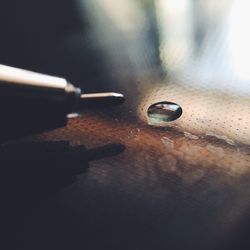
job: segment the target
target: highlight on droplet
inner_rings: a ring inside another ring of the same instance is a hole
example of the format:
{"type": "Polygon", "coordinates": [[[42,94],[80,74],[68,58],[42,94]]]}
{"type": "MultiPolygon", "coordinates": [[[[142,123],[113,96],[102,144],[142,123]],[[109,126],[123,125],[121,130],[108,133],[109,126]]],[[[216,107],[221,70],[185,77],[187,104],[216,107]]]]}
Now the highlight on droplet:
{"type": "Polygon", "coordinates": [[[160,102],[152,104],[148,109],[147,113],[148,117],[148,123],[152,125],[159,125],[159,127],[162,123],[169,122],[173,121],[177,119],[181,116],[183,112],[181,107],[177,104],[172,102],[163,101],[165,102],[160,102]]]}

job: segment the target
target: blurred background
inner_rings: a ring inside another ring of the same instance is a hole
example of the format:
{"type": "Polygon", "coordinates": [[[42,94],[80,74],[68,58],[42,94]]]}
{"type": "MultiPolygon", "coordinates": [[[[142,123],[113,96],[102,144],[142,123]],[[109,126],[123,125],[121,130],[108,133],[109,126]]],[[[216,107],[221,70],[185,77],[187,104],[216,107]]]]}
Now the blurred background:
{"type": "Polygon", "coordinates": [[[8,1],[2,0],[0,8],[0,28],[1,32],[0,49],[0,63],[54,75],[63,76],[76,85],[83,87],[85,92],[106,91],[119,91],[125,94],[128,101],[122,111],[122,119],[131,119],[148,123],[147,110],[151,104],[161,101],[171,101],[180,105],[184,111],[181,119],[166,125],[176,127],[182,131],[203,135],[207,134],[226,138],[240,143],[249,144],[250,99],[250,32],[248,28],[249,20],[250,3],[246,0],[224,0],[220,1],[210,0],[109,0],[80,0],[68,1],[64,0],[22,1],[8,1]]]}

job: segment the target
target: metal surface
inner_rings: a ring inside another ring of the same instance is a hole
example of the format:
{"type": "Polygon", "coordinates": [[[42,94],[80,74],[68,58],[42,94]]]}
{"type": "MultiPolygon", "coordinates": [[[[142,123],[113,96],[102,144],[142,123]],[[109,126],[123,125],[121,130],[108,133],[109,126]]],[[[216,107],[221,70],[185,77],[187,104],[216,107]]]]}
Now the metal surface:
{"type": "MultiPolygon", "coordinates": [[[[244,224],[249,222],[249,174],[250,162],[249,147],[244,145],[233,145],[224,140],[209,136],[201,138],[193,134],[178,132],[173,129],[160,129],[132,122],[121,121],[116,118],[108,118],[104,115],[89,114],[85,114],[84,118],[70,120],[67,127],[48,134],[38,136],[36,140],[56,141],[67,140],[74,146],[85,145],[87,149],[111,143],[119,143],[125,146],[125,151],[117,156],[90,163],[90,169],[84,174],[78,175],[78,179],[75,183],[52,198],[53,209],[60,211],[60,215],[56,215],[57,220],[66,223],[60,231],[60,237],[74,239],[74,246],[82,245],[89,249],[99,249],[104,246],[113,249],[155,249],[164,249],[168,246],[177,249],[214,249],[234,240],[238,243],[237,233],[241,231],[244,224]],[[120,245],[122,241],[127,241],[128,247],[120,245]],[[70,219],[64,219],[69,216],[67,211],[71,211],[70,219]],[[74,229],[76,221],[78,226],[74,229]]],[[[51,220],[45,220],[45,229],[38,230],[39,234],[49,236],[44,230],[51,224],[51,220]]],[[[57,223],[52,222],[52,233],[57,227],[57,223]]],[[[60,245],[68,241],[62,240],[60,245]]],[[[39,239],[37,232],[33,233],[39,239]]],[[[245,239],[240,239],[244,245],[245,239]]],[[[45,213],[48,218],[52,215],[45,213]]]]}
{"type": "Polygon", "coordinates": [[[142,3],[131,1],[120,1],[118,5],[111,1],[84,2],[88,9],[93,31],[93,41],[102,41],[101,46],[108,59],[106,67],[116,82],[116,90],[126,94],[127,101],[120,109],[86,114],[80,119],[70,121],[67,128],[39,138],[50,140],[70,140],[73,145],[84,144],[87,148],[112,142],[125,144],[126,150],[118,156],[90,164],[91,168],[67,192],[67,203],[60,200],[57,206],[74,211],[81,219],[82,224],[79,228],[84,231],[86,217],[80,211],[85,208],[102,225],[96,228],[91,221],[87,225],[101,242],[94,244],[89,233],[86,245],[97,249],[101,245],[107,248],[120,249],[215,249],[227,244],[233,248],[234,239],[237,246],[246,244],[244,236],[249,227],[250,139],[250,77],[247,65],[250,65],[249,48],[248,15],[250,7],[246,1],[182,1],[161,0],[142,3]],[[177,103],[183,110],[182,116],[175,121],[152,126],[148,125],[147,110],[152,104],[165,101],[177,103]],[[98,230],[102,231],[103,237],[98,234],[98,230]]]}
{"type": "Polygon", "coordinates": [[[102,46],[109,57],[108,68],[117,79],[120,84],[119,91],[124,91],[128,97],[126,109],[131,111],[127,116],[134,115],[147,124],[147,111],[149,106],[157,102],[166,101],[177,103],[183,108],[182,118],[166,126],[174,126],[184,131],[202,136],[208,134],[246,144],[250,143],[249,123],[250,119],[250,77],[248,67],[250,63],[248,39],[250,35],[248,31],[248,11],[250,7],[246,1],[198,1],[184,0],[176,2],[169,0],[157,0],[144,3],[128,1],[122,1],[118,4],[121,9],[121,15],[117,16],[112,6],[112,1],[97,1],[89,6],[96,21],[92,26],[95,36],[103,41],[102,46]],[[112,25],[107,21],[110,15],[113,19],[112,25]],[[100,14],[100,6],[104,11],[100,14]],[[132,25],[132,19],[137,21],[132,25]],[[118,37],[111,36],[116,33],[118,37]]]}
{"type": "Polygon", "coordinates": [[[34,72],[17,68],[12,67],[0,64],[0,79],[7,84],[8,83],[12,84],[23,85],[29,87],[29,86],[34,88],[35,87],[43,89],[43,88],[47,88],[54,89],[58,91],[64,91],[67,85],[67,81],[63,78],[41,74],[34,72]]]}
{"type": "Polygon", "coordinates": [[[90,107],[94,108],[95,107],[115,106],[121,104],[125,101],[125,99],[123,95],[119,93],[110,92],[107,92],[103,93],[95,93],[81,94],[80,97],[80,101],[79,105],[83,110],[84,113],[84,108],[90,107]]]}
{"type": "MultiPolygon", "coordinates": [[[[125,145],[125,151],[116,156],[90,163],[88,171],[78,175],[74,183],[51,194],[42,202],[38,203],[25,218],[20,230],[17,234],[21,246],[32,249],[78,249],[217,249],[248,249],[250,196],[250,97],[249,93],[250,79],[249,15],[250,7],[248,1],[239,0],[229,1],[202,0],[198,1],[185,0],[129,1],[102,0],[88,1],[79,1],[79,10],[89,21],[87,41],[95,48],[100,49],[105,60],[105,69],[112,81],[104,87],[126,94],[126,103],[117,109],[110,108],[94,112],[84,113],[82,118],[69,120],[68,127],[24,140],[29,141],[55,141],[68,140],[72,146],[83,145],[88,149],[111,143],[117,143],[125,145]],[[172,122],[150,125],[147,116],[148,109],[151,105],[162,101],[176,103],[181,106],[183,113],[180,118],[172,122]]],[[[72,35],[70,41],[82,41],[79,37],[72,35]]]]}

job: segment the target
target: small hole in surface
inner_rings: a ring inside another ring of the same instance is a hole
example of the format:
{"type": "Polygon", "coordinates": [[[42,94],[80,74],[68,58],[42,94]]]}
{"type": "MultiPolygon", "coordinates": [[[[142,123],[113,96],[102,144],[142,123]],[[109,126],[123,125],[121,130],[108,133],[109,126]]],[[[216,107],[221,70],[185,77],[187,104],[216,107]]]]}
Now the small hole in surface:
{"type": "Polygon", "coordinates": [[[149,123],[152,124],[158,124],[166,122],[170,122],[175,120],[179,118],[182,114],[182,109],[178,104],[171,102],[159,102],[151,105],[148,109],[147,114],[149,119],[149,123]]]}

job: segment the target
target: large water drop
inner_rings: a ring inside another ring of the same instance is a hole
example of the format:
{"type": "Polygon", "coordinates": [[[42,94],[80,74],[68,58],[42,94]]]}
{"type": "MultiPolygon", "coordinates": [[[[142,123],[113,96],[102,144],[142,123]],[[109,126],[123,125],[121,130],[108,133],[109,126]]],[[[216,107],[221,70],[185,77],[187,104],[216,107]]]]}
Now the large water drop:
{"type": "Polygon", "coordinates": [[[182,109],[178,104],[170,102],[159,102],[154,104],[153,104],[149,107],[147,112],[149,121],[150,124],[157,125],[157,124],[161,125],[161,123],[174,121],[175,120],[179,118],[182,114],[182,109]]]}

